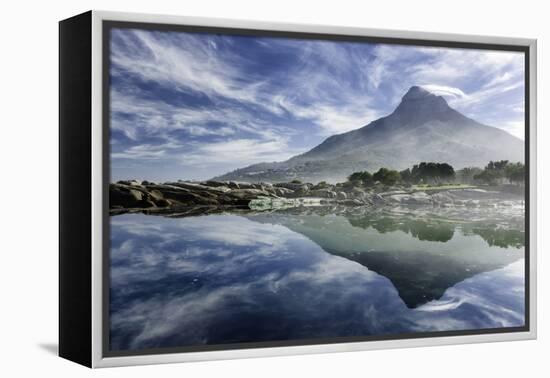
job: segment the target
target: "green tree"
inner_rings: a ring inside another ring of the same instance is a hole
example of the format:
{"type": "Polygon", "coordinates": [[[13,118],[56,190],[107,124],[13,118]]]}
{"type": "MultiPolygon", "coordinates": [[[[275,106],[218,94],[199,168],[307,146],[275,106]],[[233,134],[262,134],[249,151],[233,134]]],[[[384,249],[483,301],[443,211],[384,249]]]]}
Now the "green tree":
{"type": "Polygon", "coordinates": [[[494,170],[490,170],[484,169],[481,173],[474,175],[474,179],[477,180],[481,181],[489,185],[495,185],[502,176],[500,175],[498,171],[494,170]]]}
{"type": "Polygon", "coordinates": [[[424,162],[419,163],[421,164],[414,165],[411,171],[411,177],[414,182],[439,182],[443,180],[449,180],[453,179],[455,175],[454,168],[450,165],[446,163],[424,162]]]}
{"type": "Polygon", "coordinates": [[[499,161],[490,161],[481,173],[475,175],[474,178],[490,185],[495,185],[502,182],[505,179],[512,183],[522,183],[525,179],[525,165],[519,162],[515,163],[511,163],[507,160],[501,160],[499,161]]]}
{"type": "Polygon", "coordinates": [[[329,184],[325,181],[321,181],[315,185],[316,190],[317,189],[321,189],[329,187],[329,184]]]}
{"type": "Polygon", "coordinates": [[[518,162],[516,163],[509,163],[505,168],[505,175],[511,183],[523,183],[525,180],[525,167],[523,163],[518,162]]]}
{"type": "Polygon", "coordinates": [[[500,161],[494,161],[496,162],[490,161],[488,164],[485,169],[488,170],[496,171],[500,172],[504,170],[508,164],[510,162],[507,160],[502,160],[500,161]]]}
{"type": "Polygon", "coordinates": [[[413,181],[413,177],[410,168],[407,168],[407,169],[400,171],[401,180],[407,183],[412,183],[413,181]]]}
{"type": "Polygon", "coordinates": [[[359,171],[353,173],[349,176],[348,177],[348,181],[353,182],[363,181],[365,183],[372,181],[372,175],[370,172],[366,171],[359,171]]]}
{"type": "Polygon", "coordinates": [[[474,176],[478,175],[479,174],[484,171],[480,168],[476,167],[466,167],[456,172],[456,178],[459,182],[463,183],[470,184],[474,182],[474,176]]]}
{"type": "Polygon", "coordinates": [[[399,172],[395,170],[391,170],[386,168],[380,168],[377,172],[372,175],[372,179],[375,181],[378,181],[385,185],[391,186],[396,184],[397,182],[401,180],[401,177],[399,172]]]}

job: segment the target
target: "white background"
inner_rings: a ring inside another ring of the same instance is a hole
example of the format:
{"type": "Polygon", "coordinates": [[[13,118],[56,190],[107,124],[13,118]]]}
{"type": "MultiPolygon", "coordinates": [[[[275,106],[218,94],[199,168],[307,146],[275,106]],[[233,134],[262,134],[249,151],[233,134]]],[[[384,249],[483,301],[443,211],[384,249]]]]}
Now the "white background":
{"type": "Polygon", "coordinates": [[[548,187],[549,142],[546,124],[550,99],[548,77],[550,29],[545,1],[481,1],[364,0],[355,2],[342,0],[322,1],[277,0],[267,1],[224,0],[168,1],[163,0],[91,1],[14,1],[3,1],[0,39],[1,157],[2,241],[0,271],[1,304],[0,317],[0,375],[4,377],[33,376],[77,377],[94,375],[100,377],[128,376],[133,377],[210,377],[229,376],[248,377],[313,376],[322,377],[349,376],[454,377],[475,376],[496,377],[541,376],[550,374],[550,326],[547,322],[548,306],[545,288],[550,285],[545,256],[548,230],[544,236],[544,189],[548,187]],[[348,353],[107,369],[92,371],[55,356],[57,340],[57,262],[58,230],[57,107],[58,21],[89,9],[112,10],[334,25],[423,31],[494,35],[537,38],[539,42],[539,187],[539,297],[539,340],[531,341],[348,353]]]}

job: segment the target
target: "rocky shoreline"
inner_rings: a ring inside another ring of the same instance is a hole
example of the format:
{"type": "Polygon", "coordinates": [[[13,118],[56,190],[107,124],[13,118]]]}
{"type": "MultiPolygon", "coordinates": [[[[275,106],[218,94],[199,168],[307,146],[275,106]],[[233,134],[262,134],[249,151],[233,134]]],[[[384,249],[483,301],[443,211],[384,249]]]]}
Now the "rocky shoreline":
{"type": "Polygon", "coordinates": [[[366,188],[359,186],[321,183],[316,185],[308,183],[245,183],[230,181],[215,181],[193,182],[180,181],[159,184],[146,181],[130,180],[110,184],[110,214],[115,215],[130,212],[138,212],[167,214],[173,212],[180,212],[195,208],[195,212],[205,213],[208,208],[247,209],[260,210],[306,206],[316,206],[333,205],[349,207],[373,207],[406,205],[419,206],[446,206],[491,207],[499,205],[510,206],[524,197],[505,191],[470,188],[439,189],[435,186],[426,191],[415,188],[392,187],[388,188],[366,188]]]}

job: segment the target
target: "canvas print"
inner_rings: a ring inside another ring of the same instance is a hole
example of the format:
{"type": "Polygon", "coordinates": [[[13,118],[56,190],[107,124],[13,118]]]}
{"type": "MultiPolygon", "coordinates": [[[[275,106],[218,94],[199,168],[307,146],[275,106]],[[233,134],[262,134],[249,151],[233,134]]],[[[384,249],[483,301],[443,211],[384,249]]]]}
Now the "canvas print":
{"type": "Polygon", "coordinates": [[[519,330],[526,326],[526,258],[525,52],[494,47],[445,47],[401,42],[291,35],[116,25],[108,30],[108,49],[109,217],[107,328],[108,352],[138,354],[153,351],[182,351],[376,340],[519,330]]]}

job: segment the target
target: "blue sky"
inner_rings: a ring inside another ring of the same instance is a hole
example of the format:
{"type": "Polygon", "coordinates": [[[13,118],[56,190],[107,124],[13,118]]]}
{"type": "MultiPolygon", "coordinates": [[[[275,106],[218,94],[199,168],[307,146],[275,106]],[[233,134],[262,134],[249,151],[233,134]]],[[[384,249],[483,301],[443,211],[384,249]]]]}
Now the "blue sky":
{"type": "Polygon", "coordinates": [[[342,42],[176,32],[163,32],[129,29],[113,29],[111,33],[111,180],[135,178],[159,181],[183,179],[205,179],[258,162],[281,161],[312,148],[329,136],[361,127],[393,110],[410,86],[419,85],[446,98],[452,107],[485,124],[503,129],[523,139],[524,117],[524,62],[522,53],[348,42],[342,42]]]}

